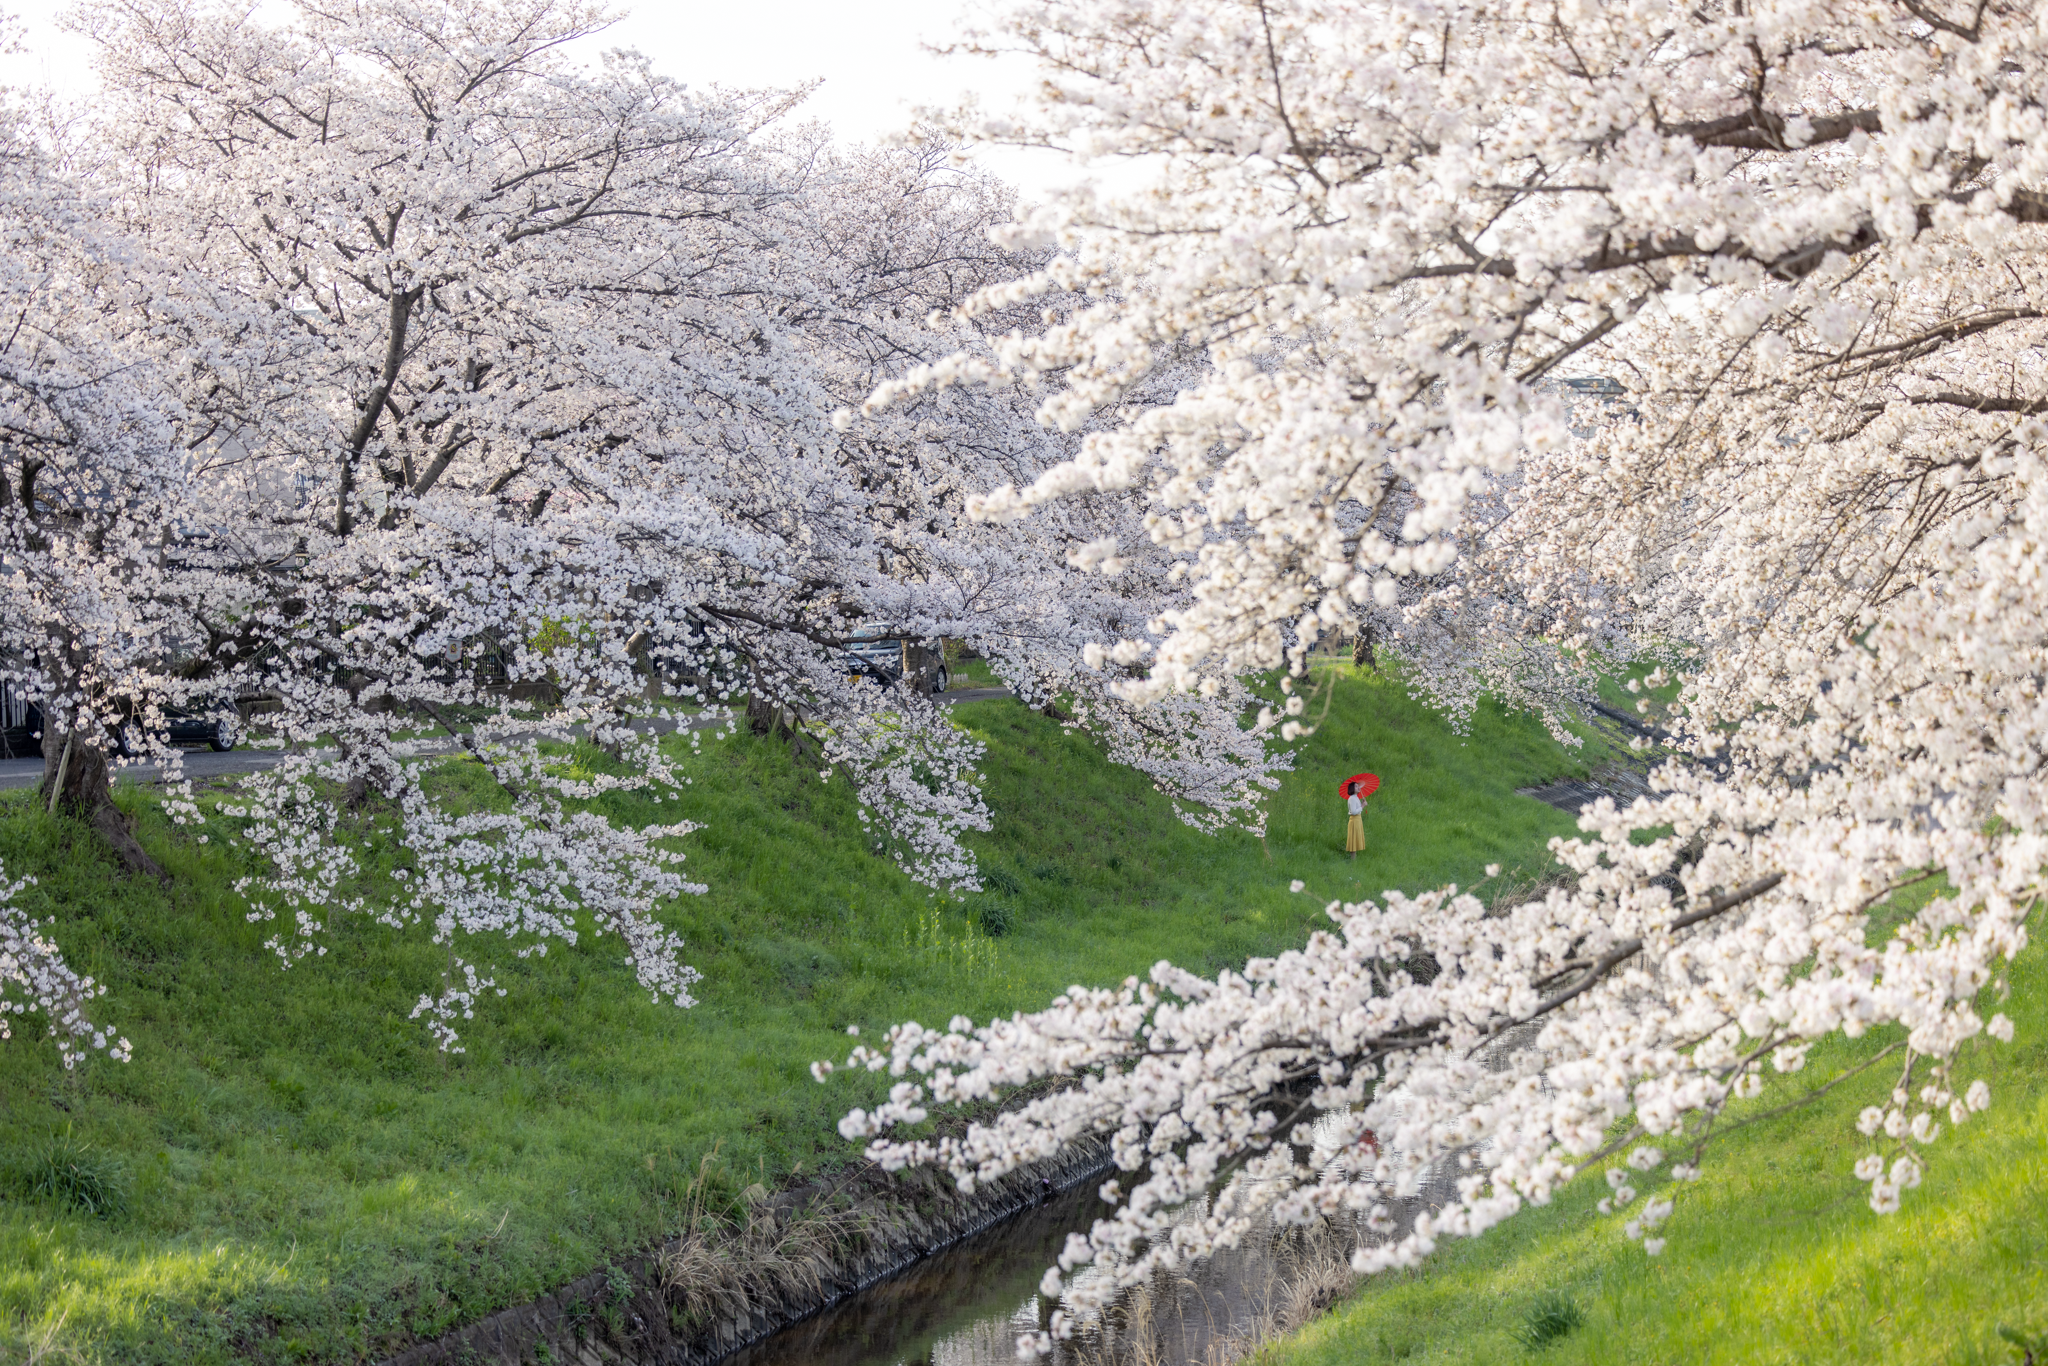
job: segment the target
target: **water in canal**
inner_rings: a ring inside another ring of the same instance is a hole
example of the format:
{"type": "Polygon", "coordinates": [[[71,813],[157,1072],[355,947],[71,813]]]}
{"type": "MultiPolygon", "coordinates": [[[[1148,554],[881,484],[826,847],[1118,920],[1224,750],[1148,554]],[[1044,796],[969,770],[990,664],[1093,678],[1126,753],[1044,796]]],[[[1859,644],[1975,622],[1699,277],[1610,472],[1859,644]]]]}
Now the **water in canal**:
{"type": "MultiPolygon", "coordinates": [[[[724,1366],[1015,1366],[1017,1335],[1038,1329],[1053,1306],[1042,1302],[1037,1286],[1067,1237],[1106,1213],[1094,1178],[826,1310],[723,1360],[724,1366]]],[[[1241,1344],[1274,1317],[1298,1317],[1296,1298],[1347,1281],[1351,1238],[1327,1231],[1256,1236],[1241,1248],[1218,1254],[1124,1297],[1105,1319],[1058,1347],[1054,1366],[1094,1366],[1130,1362],[1153,1366],[1200,1366],[1234,1357],[1233,1343],[1241,1344]]]]}
{"type": "MultiPolygon", "coordinates": [[[[1015,1366],[1018,1335],[1042,1329],[1053,1307],[1037,1293],[1042,1274],[1055,1262],[1069,1232],[1082,1231],[1111,1211],[1097,1194],[1107,1171],[929,1258],[825,1311],[724,1359],[718,1366],[1015,1366]]],[[[1241,1359],[1258,1340],[1301,1323],[1357,1281],[1348,1264],[1355,1247],[1380,1240],[1350,1216],[1311,1229],[1259,1227],[1241,1245],[1155,1278],[1149,1286],[1123,1294],[1107,1312],[1057,1348],[1045,1366],[1212,1366],[1241,1359]]],[[[1420,1213],[1453,1203],[1464,1157],[1483,1159],[1484,1145],[1441,1160],[1424,1173],[1417,1195],[1384,1201],[1395,1221],[1389,1236],[1402,1236],[1420,1213]]],[[[1310,1160],[1320,1164],[1334,1157],[1332,1119],[1311,1126],[1310,1160]]],[[[1518,1037],[1498,1046],[1501,1056],[1520,1044],[1518,1037]]]]}

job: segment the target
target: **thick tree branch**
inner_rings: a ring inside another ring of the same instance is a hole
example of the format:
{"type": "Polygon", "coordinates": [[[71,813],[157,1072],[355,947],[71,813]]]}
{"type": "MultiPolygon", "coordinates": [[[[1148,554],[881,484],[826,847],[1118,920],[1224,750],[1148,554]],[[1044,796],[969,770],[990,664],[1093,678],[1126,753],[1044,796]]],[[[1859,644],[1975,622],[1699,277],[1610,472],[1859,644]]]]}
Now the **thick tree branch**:
{"type": "MultiPolygon", "coordinates": [[[[1674,125],[1664,131],[1676,136],[1690,139],[1701,146],[1766,151],[1790,151],[1794,146],[1786,138],[1788,118],[1771,111],[1747,111],[1719,119],[1674,125]]],[[[1811,135],[1797,146],[1812,146],[1844,140],[1858,131],[1873,135],[1882,131],[1882,119],[1877,109],[1861,109],[1810,117],[1811,135]]]]}

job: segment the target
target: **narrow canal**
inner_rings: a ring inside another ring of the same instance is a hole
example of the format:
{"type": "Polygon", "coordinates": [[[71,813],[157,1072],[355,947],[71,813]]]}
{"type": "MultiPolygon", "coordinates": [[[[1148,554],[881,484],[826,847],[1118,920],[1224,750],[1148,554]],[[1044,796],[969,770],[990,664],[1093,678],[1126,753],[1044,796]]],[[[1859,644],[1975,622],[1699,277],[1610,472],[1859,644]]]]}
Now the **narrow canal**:
{"type": "MultiPolygon", "coordinates": [[[[719,1366],[1015,1366],[1017,1336],[1039,1329],[1052,1308],[1037,1291],[1070,1231],[1084,1230],[1107,1209],[1096,1194],[1101,1179],[1089,1179],[804,1321],[723,1359],[719,1366]]],[[[1233,1359],[1275,1321],[1294,1322],[1306,1317],[1306,1296],[1322,1303],[1351,1282],[1347,1261],[1356,1239],[1347,1231],[1327,1227],[1317,1231],[1262,1232],[1237,1249],[1225,1251],[1124,1295],[1102,1321],[1088,1325],[1050,1359],[1053,1366],[1198,1366],[1233,1359]]]]}

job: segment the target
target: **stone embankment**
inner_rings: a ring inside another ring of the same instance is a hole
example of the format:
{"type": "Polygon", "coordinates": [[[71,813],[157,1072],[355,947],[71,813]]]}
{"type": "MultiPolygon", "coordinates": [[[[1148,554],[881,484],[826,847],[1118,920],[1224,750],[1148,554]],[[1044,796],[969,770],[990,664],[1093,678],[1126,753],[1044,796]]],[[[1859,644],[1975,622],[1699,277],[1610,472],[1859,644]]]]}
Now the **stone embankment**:
{"type": "Polygon", "coordinates": [[[1079,1144],[1069,1152],[962,1195],[944,1175],[925,1168],[889,1175],[871,1164],[772,1194],[757,1187],[744,1223],[702,1221],[688,1234],[584,1277],[530,1303],[510,1308],[386,1358],[383,1366],[704,1366],[839,1302],[1055,1193],[1106,1175],[1111,1165],[1104,1147],[1079,1144]]]}

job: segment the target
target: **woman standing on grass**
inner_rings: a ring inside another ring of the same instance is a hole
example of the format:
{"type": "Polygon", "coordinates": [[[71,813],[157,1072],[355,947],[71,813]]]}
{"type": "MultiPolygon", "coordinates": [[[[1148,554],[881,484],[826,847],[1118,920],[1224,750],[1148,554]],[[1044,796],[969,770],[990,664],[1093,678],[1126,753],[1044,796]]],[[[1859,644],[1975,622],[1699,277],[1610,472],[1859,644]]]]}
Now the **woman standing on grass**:
{"type": "Polygon", "coordinates": [[[1345,849],[1350,858],[1355,859],[1364,847],[1363,816],[1365,804],[1361,791],[1362,785],[1354,783],[1347,787],[1347,805],[1349,814],[1345,849]]]}

